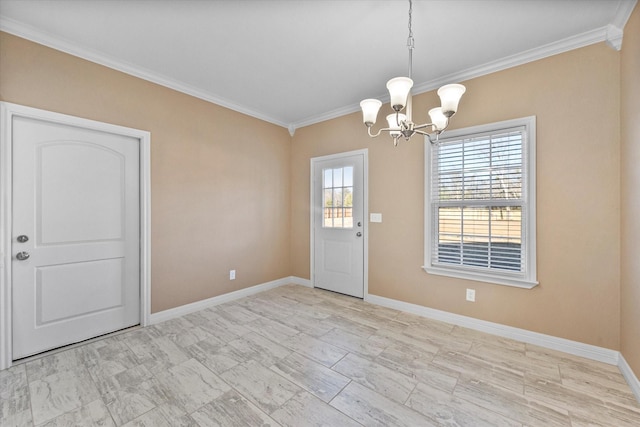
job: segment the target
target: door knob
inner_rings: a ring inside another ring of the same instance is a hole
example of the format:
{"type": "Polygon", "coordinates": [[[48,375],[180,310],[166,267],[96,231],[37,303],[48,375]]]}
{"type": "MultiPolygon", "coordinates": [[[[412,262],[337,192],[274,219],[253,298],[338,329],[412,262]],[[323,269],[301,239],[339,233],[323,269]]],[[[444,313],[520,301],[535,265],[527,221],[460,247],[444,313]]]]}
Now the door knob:
{"type": "Polygon", "coordinates": [[[28,236],[24,235],[21,235],[17,237],[17,241],[21,243],[25,243],[29,240],[28,236]]]}
{"type": "Polygon", "coordinates": [[[25,251],[21,251],[16,254],[16,259],[22,261],[27,260],[30,256],[30,254],[29,253],[25,251]]]}
{"type": "Polygon", "coordinates": [[[356,235],[357,237],[361,237],[362,235],[362,233],[361,232],[357,232],[356,235]]]}

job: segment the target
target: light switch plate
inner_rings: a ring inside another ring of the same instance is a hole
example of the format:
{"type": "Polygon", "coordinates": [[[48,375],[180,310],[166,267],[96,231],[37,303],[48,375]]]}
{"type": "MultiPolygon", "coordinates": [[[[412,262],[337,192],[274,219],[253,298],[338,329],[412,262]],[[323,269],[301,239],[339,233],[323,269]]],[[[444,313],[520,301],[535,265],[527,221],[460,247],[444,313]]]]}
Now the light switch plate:
{"type": "Polygon", "coordinates": [[[375,223],[381,223],[382,221],[382,214],[380,213],[371,213],[370,216],[370,222],[375,223]]]}

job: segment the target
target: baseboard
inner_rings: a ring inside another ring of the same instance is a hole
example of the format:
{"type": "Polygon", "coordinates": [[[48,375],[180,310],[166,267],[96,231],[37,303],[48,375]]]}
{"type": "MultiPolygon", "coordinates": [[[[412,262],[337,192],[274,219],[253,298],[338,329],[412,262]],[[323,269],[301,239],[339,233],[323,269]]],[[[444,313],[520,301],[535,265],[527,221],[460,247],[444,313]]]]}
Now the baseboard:
{"type": "Polygon", "coordinates": [[[620,354],[618,365],[620,371],[632,390],[635,396],[637,401],[640,402],[640,381],[635,374],[631,368],[622,354],[620,354]]]}
{"type": "Polygon", "coordinates": [[[310,279],[306,279],[295,276],[290,276],[288,279],[290,283],[299,285],[311,288],[313,288],[313,285],[310,279]]]}
{"type": "Polygon", "coordinates": [[[369,294],[364,297],[367,302],[407,312],[428,318],[464,327],[475,330],[520,341],[590,359],[613,365],[619,365],[620,355],[618,351],[613,350],[565,339],[495,323],[417,305],[374,295],[369,294]]]}
{"type": "Polygon", "coordinates": [[[302,284],[297,282],[305,280],[291,276],[285,278],[279,279],[228,293],[214,297],[151,314],[149,320],[150,325],[159,323],[217,305],[255,294],[288,284],[302,284]]]}

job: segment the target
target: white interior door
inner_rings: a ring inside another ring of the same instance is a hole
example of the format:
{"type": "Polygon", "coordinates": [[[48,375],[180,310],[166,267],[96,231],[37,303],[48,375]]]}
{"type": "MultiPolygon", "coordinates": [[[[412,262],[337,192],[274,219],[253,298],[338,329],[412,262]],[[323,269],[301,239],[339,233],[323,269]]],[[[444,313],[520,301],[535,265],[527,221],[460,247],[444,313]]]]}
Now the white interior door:
{"type": "Polygon", "coordinates": [[[139,157],[140,141],[136,138],[31,118],[14,116],[12,120],[13,185],[12,240],[12,320],[13,330],[12,357],[16,359],[134,325],[140,322],[140,210],[139,157]]]}
{"type": "Polygon", "coordinates": [[[358,153],[313,160],[313,204],[314,260],[313,286],[361,298],[364,296],[364,236],[365,232],[364,215],[364,153],[358,153]]]}

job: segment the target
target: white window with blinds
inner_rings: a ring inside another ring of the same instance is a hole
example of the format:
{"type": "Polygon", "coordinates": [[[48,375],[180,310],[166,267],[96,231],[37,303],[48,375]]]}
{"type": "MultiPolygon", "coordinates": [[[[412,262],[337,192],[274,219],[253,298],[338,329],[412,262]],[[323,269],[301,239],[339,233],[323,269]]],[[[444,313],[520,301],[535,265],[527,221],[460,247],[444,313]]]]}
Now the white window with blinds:
{"type": "Polygon", "coordinates": [[[536,287],[535,154],[535,117],[530,117],[446,132],[436,145],[425,140],[425,271],[429,273],[527,288],[536,287]]]}

